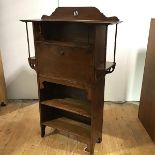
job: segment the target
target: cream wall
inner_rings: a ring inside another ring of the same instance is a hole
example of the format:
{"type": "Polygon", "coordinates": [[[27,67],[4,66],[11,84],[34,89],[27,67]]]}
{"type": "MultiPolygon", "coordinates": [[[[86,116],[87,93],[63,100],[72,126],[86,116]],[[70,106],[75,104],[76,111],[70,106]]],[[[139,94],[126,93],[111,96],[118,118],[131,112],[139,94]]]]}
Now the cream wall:
{"type": "MultiPolygon", "coordinates": [[[[124,22],[118,26],[117,54],[117,66],[115,71],[111,75],[107,75],[106,79],[105,100],[116,101],[139,101],[141,87],[144,64],[149,29],[149,25],[151,17],[155,17],[154,4],[154,0],[146,1],[147,0],[142,1],[138,0],[137,1],[129,0],[125,1],[121,0],[94,0],[60,0],[60,6],[94,6],[100,9],[106,16],[116,15],[124,22]]],[[[28,56],[27,51],[26,36],[25,27],[24,23],[19,22],[20,19],[33,18],[40,18],[42,14],[51,14],[57,6],[57,0],[21,0],[23,1],[16,0],[12,1],[8,0],[0,0],[0,48],[2,52],[3,61],[7,87],[8,97],[18,99],[37,98],[37,89],[36,76],[35,72],[31,70],[27,62],[27,58],[28,56]]],[[[108,36],[108,52],[107,59],[112,61],[114,32],[114,27],[110,25],[108,36]]],[[[33,37],[31,32],[31,49],[33,52],[33,37]]],[[[31,28],[31,25],[28,26],[31,28]]]]}
{"type": "MultiPolygon", "coordinates": [[[[56,8],[57,2],[56,0],[51,2],[51,0],[16,0],[12,1],[8,0],[0,0],[0,48],[2,52],[2,56],[4,64],[4,70],[6,81],[8,98],[15,99],[22,99],[37,98],[37,88],[36,75],[34,71],[29,67],[27,59],[28,57],[26,35],[25,24],[19,21],[20,19],[33,18],[40,18],[43,13],[48,14],[56,8]]],[[[31,37],[31,50],[33,54],[33,49],[33,45],[32,34],[30,31],[31,37]]],[[[31,29],[31,25],[29,25],[30,30],[31,29]]]]}

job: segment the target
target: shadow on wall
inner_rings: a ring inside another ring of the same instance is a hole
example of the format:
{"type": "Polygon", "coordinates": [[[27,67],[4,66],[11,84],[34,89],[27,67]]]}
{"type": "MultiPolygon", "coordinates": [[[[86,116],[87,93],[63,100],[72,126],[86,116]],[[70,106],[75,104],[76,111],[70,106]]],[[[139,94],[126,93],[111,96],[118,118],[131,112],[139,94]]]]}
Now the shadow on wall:
{"type": "Polygon", "coordinates": [[[141,90],[143,77],[145,63],[146,53],[146,49],[139,49],[137,53],[135,68],[135,71],[133,81],[133,86],[132,91],[133,95],[132,93],[133,98],[135,101],[139,101],[140,99],[141,90]]]}
{"type": "Polygon", "coordinates": [[[36,71],[26,69],[26,67],[22,66],[24,67],[19,68],[18,71],[17,71],[10,77],[8,81],[9,81],[7,85],[7,93],[8,99],[36,99],[38,98],[37,81],[37,76],[35,72],[36,71]]]}

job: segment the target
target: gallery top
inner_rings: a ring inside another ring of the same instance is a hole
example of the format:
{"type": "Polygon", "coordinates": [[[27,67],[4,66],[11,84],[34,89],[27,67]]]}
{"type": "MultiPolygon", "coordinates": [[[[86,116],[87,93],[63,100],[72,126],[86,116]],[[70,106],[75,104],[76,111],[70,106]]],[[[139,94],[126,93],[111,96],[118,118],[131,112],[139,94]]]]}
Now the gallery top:
{"type": "Polygon", "coordinates": [[[110,24],[115,24],[120,23],[119,19],[118,18],[114,16],[110,17],[107,17],[96,8],[94,7],[58,7],[50,16],[44,15],[43,15],[41,19],[36,19],[20,20],[23,22],[75,22],[86,23],[103,24],[109,25],[110,24]]]}

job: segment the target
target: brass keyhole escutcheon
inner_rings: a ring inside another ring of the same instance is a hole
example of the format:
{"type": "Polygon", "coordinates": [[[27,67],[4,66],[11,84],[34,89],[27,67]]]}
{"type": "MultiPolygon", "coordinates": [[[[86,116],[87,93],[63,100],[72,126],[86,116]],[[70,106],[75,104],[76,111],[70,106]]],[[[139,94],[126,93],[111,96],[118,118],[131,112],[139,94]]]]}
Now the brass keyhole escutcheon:
{"type": "Polygon", "coordinates": [[[76,9],[73,13],[74,16],[78,16],[79,14],[79,13],[76,9]]]}

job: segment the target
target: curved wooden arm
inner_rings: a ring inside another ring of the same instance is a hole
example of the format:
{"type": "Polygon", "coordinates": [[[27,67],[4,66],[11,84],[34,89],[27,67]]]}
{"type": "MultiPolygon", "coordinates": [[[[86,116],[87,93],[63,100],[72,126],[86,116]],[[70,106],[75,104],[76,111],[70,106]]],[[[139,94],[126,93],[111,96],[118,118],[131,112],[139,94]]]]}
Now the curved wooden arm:
{"type": "Polygon", "coordinates": [[[32,69],[36,70],[36,58],[34,57],[29,57],[28,60],[29,64],[32,69]]]}
{"type": "Polygon", "coordinates": [[[112,73],[114,71],[116,64],[115,62],[106,62],[106,66],[103,65],[105,64],[101,64],[97,69],[97,70],[105,73],[106,74],[112,73]]]}

